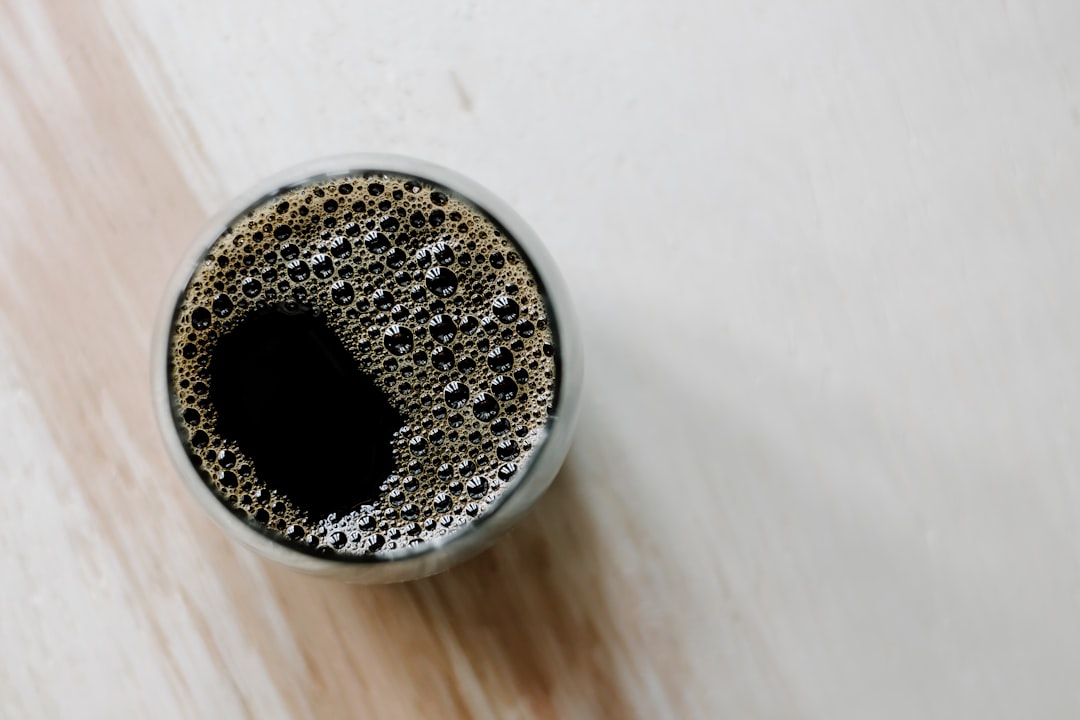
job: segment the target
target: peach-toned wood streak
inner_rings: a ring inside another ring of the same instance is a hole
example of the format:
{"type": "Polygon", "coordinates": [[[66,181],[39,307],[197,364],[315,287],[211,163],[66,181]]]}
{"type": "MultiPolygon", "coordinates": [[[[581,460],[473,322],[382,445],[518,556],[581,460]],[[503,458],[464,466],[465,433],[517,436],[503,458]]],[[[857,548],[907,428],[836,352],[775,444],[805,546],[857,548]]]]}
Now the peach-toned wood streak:
{"type": "MultiPolygon", "coordinates": [[[[70,469],[50,481],[74,484],[90,512],[90,538],[65,538],[63,527],[51,528],[58,552],[106,552],[119,562],[117,598],[132,615],[92,652],[125,653],[125,633],[147,632],[151,656],[127,660],[161,665],[170,694],[137,698],[138,712],[261,717],[280,713],[319,717],[537,714],[554,717],[581,711],[632,718],[617,677],[615,622],[592,566],[597,560],[591,521],[567,479],[539,513],[497,550],[453,574],[405,587],[358,589],[299,577],[242,557],[187,502],[162,455],[147,400],[148,335],[166,275],[203,217],[156,131],[155,122],[96,8],[75,2],[50,8],[4,8],[3,94],[11,116],[5,119],[5,285],[0,291],[6,328],[22,377],[34,394],[53,442],[70,469]],[[27,62],[46,73],[19,72],[27,62]]],[[[14,716],[33,715],[36,709],[21,687],[4,687],[2,706],[14,716]]],[[[76,692],[44,667],[30,667],[45,692],[76,692]]],[[[118,675],[95,680],[125,686],[132,680],[118,675]]],[[[6,487],[17,491],[19,478],[9,474],[6,487]]]]}
{"type": "Polygon", "coordinates": [[[0,717],[923,718],[1068,718],[1080,715],[1080,484],[1075,462],[1080,445],[1080,222],[1080,4],[1066,0],[987,4],[978,0],[690,2],[361,2],[0,0],[0,717]],[[230,544],[184,493],[159,444],[149,396],[149,336],[167,276],[206,217],[262,175],[323,154],[368,150],[414,154],[472,175],[518,208],[550,247],[574,292],[586,337],[587,387],[580,431],[566,468],[534,512],[491,551],[442,576],[398,587],[351,587],[291,574],[230,544]]]}

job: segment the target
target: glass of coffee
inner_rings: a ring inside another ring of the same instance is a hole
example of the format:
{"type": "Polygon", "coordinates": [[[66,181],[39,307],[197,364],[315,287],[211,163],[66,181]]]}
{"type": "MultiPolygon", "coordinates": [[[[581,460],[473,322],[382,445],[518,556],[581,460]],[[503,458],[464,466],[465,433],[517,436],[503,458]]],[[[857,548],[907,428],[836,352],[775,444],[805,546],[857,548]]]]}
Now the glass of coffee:
{"type": "Polygon", "coordinates": [[[447,169],[409,158],[387,155],[360,155],[323,160],[278,175],[238,200],[211,222],[171,284],[154,342],[154,389],[164,440],[180,474],[201,504],[229,534],[262,555],[298,570],[358,582],[393,582],[437,573],[482,549],[524,513],[550,484],[568,451],[579,405],[583,366],[581,344],[563,280],[535,234],[515,212],[477,184],[447,169]]]}

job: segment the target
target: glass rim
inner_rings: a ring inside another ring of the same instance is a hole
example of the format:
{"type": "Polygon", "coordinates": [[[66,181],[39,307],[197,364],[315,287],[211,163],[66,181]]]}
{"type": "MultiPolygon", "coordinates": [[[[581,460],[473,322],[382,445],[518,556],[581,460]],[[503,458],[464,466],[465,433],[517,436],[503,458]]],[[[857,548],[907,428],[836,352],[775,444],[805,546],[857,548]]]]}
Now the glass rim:
{"type": "Polygon", "coordinates": [[[583,363],[580,335],[564,279],[538,236],[512,208],[478,183],[448,168],[407,156],[378,153],[360,153],[320,158],[285,169],[262,180],[226,204],[205,223],[181,259],[167,285],[152,335],[151,371],[157,423],[173,465],[196,500],[226,533],[262,556],[302,572],[363,580],[365,575],[380,583],[437,573],[480,550],[517,520],[550,484],[567,453],[579,410],[583,363]],[[557,381],[552,407],[533,452],[486,510],[449,534],[375,554],[346,557],[316,554],[292,546],[255,527],[250,521],[236,516],[192,464],[177,425],[168,371],[172,332],[180,299],[193,274],[210,249],[235,220],[284,191],[325,179],[383,173],[418,178],[454,191],[503,226],[531,268],[547,308],[555,355],[557,381]]]}

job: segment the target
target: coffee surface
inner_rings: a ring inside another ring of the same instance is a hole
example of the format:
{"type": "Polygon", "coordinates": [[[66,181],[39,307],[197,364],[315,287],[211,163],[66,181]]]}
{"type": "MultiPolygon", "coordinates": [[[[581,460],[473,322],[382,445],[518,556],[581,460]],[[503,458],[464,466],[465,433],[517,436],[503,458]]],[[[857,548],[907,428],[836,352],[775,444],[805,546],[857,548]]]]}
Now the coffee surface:
{"type": "Polygon", "coordinates": [[[212,245],[191,276],[175,311],[168,373],[178,429],[194,466],[227,506],[278,539],[310,550],[359,557],[429,540],[454,531],[482,514],[513,482],[542,441],[557,385],[555,347],[541,287],[520,248],[492,218],[457,194],[419,178],[374,172],[323,179],[275,193],[238,218],[212,245]]]}

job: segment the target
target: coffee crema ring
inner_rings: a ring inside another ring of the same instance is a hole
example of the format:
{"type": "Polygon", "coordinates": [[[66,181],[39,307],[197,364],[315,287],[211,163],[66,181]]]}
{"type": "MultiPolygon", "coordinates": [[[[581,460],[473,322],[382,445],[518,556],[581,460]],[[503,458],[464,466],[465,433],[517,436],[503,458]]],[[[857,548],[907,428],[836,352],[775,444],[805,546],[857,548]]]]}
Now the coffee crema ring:
{"type": "Polygon", "coordinates": [[[505,491],[541,443],[558,384],[548,309],[534,272],[513,239],[485,212],[450,190],[416,177],[386,173],[366,173],[325,179],[279,191],[241,216],[212,244],[184,288],[175,311],[167,374],[176,423],[197,473],[231,510],[273,537],[304,550],[358,558],[449,535],[481,515],[505,491]]]}

